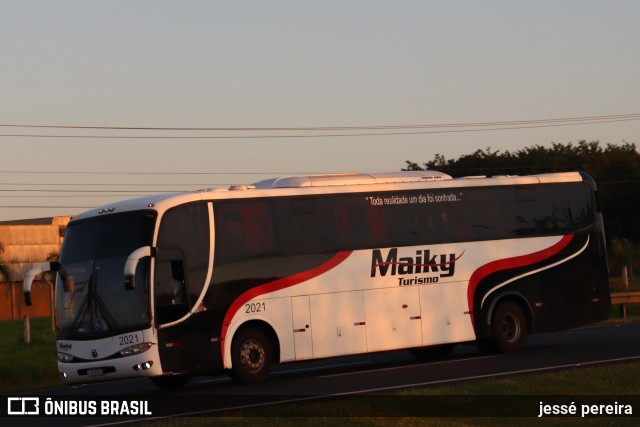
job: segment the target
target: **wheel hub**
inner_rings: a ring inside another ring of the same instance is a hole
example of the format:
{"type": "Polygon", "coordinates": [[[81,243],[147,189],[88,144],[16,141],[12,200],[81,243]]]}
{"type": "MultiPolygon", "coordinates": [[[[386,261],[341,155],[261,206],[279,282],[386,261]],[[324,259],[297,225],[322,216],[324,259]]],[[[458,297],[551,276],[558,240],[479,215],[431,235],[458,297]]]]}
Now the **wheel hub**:
{"type": "Polygon", "coordinates": [[[501,328],[504,339],[510,342],[514,342],[519,338],[520,332],[520,326],[518,321],[512,314],[506,314],[501,323],[501,328]]]}
{"type": "Polygon", "coordinates": [[[264,366],[265,360],[265,353],[263,348],[258,342],[253,340],[248,340],[250,341],[245,342],[240,351],[242,363],[249,372],[256,372],[260,370],[264,366]]]}

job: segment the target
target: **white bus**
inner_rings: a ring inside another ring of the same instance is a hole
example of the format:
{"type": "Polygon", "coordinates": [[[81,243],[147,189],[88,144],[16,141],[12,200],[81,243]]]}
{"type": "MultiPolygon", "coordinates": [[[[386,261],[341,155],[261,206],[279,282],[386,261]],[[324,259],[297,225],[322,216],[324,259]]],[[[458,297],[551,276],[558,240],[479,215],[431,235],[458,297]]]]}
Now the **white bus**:
{"type": "Polygon", "coordinates": [[[46,269],[56,271],[55,303],[56,335],[60,374],[67,384],[146,376],[162,387],[182,386],[190,376],[226,371],[243,383],[265,381],[274,364],[407,348],[419,355],[431,349],[447,350],[457,343],[476,342],[482,347],[508,352],[520,349],[529,334],[565,329],[606,319],[611,311],[603,224],[594,179],[577,172],[529,176],[471,177],[455,179],[434,170],[383,174],[326,175],[269,179],[252,185],[156,196],[125,201],[80,214],[69,223],[58,263],[44,263],[34,268],[25,280],[25,296],[28,302],[32,278],[46,269]]]}

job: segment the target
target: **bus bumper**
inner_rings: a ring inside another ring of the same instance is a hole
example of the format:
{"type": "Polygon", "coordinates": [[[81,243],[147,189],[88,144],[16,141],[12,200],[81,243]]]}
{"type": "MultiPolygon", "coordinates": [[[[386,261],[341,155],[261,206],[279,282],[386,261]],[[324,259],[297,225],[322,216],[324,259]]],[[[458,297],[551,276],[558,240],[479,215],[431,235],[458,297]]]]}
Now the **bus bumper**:
{"type": "Polygon", "coordinates": [[[57,366],[63,382],[66,385],[108,381],[120,379],[142,377],[148,377],[162,375],[162,370],[157,345],[154,345],[146,351],[134,355],[93,361],[67,363],[59,361],[57,366]]]}

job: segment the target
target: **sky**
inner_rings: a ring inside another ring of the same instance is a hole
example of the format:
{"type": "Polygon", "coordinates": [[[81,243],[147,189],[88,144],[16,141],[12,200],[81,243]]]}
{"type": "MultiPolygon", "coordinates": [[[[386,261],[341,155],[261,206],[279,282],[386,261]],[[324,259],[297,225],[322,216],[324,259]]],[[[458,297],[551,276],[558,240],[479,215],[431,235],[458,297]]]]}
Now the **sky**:
{"type": "Polygon", "coordinates": [[[513,151],[532,146],[597,140],[604,144],[640,143],[640,2],[634,0],[442,1],[418,0],[332,0],[144,1],[0,0],[0,221],[75,214],[109,202],[147,194],[249,183],[270,177],[311,173],[374,172],[400,171],[407,160],[422,164],[439,154],[451,159],[482,149],[513,151]]]}

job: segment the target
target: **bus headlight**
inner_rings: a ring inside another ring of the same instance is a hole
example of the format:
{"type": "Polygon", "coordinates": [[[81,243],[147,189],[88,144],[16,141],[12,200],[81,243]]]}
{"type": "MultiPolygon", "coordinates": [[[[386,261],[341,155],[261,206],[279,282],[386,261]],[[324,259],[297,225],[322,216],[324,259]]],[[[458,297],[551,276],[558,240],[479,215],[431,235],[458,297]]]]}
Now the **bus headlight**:
{"type": "Polygon", "coordinates": [[[124,349],[119,352],[121,355],[126,357],[141,353],[147,351],[153,345],[150,343],[145,343],[147,342],[131,346],[124,349]]]}
{"type": "Polygon", "coordinates": [[[69,363],[73,361],[74,357],[74,356],[64,353],[57,353],[58,361],[66,363],[69,363]]]}

